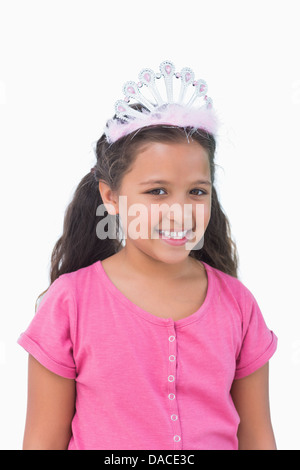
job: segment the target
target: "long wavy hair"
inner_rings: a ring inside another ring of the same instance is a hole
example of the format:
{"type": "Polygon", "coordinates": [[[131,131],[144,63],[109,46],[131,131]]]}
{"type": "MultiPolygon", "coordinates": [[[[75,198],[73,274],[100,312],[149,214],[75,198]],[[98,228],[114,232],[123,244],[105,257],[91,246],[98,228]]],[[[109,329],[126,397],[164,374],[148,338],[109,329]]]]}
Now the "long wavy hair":
{"type": "Polygon", "coordinates": [[[103,260],[118,252],[123,247],[120,235],[120,222],[118,216],[112,216],[106,212],[101,216],[96,216],[96,212],[99,205],[103,204],[98,184],[100,180],[106,182],[113,191],[118,191],[121,186],[122,178],[131,168],[141,146],[149,142],[180,143],[189,139],[197,142],[208,152],[212,185],[211,214],[209,223],[205,232],[205,239],[203,247],[198,250],[191,250],[189,255],[212,266],[234,277],[238,277],[238,257],[236,245],[232,238],[229,221],[220,204],[214,183],[216,166],[215,159],[216,142],[214,136],[201,129],[182,128],[170,126],[150,126],[121,138],[112,144],[108,143],[105,134],[100,137],[95,146],[97,160],[93,169],[81,179],[72,199],[65,211],[62,234],[55,244],[51,255],[50,284],[48,288],[39,295],[36,304],[41,296],[46,293],[52,283],[62,274],[72,272],[90,265],[99,260],[103,260]],[[96,226],[103,217],[109,218],[116,232],[116,237],[101,239],[97,236],[96,226]]]}

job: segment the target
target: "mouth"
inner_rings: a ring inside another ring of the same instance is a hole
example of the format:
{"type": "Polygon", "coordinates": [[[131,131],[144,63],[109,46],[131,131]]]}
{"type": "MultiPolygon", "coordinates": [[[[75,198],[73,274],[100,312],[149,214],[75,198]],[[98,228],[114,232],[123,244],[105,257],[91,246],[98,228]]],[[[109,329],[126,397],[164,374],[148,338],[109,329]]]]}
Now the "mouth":
{"type": "Polygon", "coordinates": [[[190,236],[193,229],[188,229],[190,230],[178,231],[169,231],[157,230],[157,231],[163,238],[173,240],[179,240],[188,239],[189,235],[190,236]]]}

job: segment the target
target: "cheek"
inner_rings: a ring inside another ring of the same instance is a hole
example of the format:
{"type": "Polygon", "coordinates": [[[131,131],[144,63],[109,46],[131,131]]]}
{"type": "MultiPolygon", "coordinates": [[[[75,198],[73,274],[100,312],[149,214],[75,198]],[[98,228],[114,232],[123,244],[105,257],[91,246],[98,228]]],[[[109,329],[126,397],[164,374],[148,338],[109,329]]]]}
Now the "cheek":
{"type": "Polygon", "coordinates": [[[206,228],[209,222],[211,214],[211,200],[204,205],[204,222],[205,228],[206,228]]]}
{"type": "Polygon", "coordinates": [[[149,235],[155,231],[161,224],[161,221],[163,217],[162,207],[161,204],[151,202],[147,201],[143,201],[143,202],[139,204],[140,209],[137,215],[139,220],[145,231],[148,231],[149,235]]]}
{"type": "Polygon", "coordinates": [[[201,202],[193,204],[192,209],[192,217],[193,225],[196,229],[197,230],[203,227],[206,228],[209,222],[211,213],[211,202],[209,198],[207,198],[201,202]]]}
{"type": "Polygon", "coordinates": [[[202,203],[196,204],[193,208],[193,224],[195,228],[196,232],[198,236],[202,237],[209,223],[210,218],[211,214],[211,204],[209,199],[202,203]]]}
{"type": "Polygon", "coordinates": [[[145,204],[144,202],[129,204],[127,210],[124,227],[129,238],[136,239],[143,238],[141,239],[146,239],[150,238],[151,230],[151,208],[149,204],[145,204]]]}
{"type": "Polygon", "coordinates": [[[149,219],[149,229],[152,232],[162,226],[163,212],[162,214],[161,206],[157,203],[152,203],[148,205],[149,219]]]}

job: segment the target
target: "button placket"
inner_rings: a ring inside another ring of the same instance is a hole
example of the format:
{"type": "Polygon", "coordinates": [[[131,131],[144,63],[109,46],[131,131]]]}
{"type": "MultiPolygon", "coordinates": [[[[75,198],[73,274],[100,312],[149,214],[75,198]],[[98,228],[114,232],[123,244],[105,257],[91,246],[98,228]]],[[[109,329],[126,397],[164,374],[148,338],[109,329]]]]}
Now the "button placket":
{"type": "Polygon", "coordinates": [[[182,449],[181,430],[180,422],[179,418],[177,398],[176,390],[177,368],[177,341],[175,329],[174,325],[168,327],[168,335],[169,351],[167,359],[168,363],[168,374],[167,378],[168,384],[168,391],[169,413],[169,417],[172,427],[172,431],[173,449],[175,450],[182,449]]]}

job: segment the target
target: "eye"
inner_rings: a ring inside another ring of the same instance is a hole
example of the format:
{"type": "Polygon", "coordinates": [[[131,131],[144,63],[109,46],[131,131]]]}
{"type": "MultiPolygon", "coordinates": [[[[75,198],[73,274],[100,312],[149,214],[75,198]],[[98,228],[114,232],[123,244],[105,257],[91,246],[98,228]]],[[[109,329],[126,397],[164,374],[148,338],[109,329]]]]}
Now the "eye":
{"type": "MultiPolygon", "coordinates": [[[[147,192],[146,194],[151,194],[155,196],[160,196],[163,194],[153,194],[157,191],[166,191],[162,188],[157,188],[147,192]]],[[[201,189],[198,189],[196,188],[190,191],[199,191],[203,193],[201,194],[196,194],[196,196],[200,196],[206,194],[207,194],[207,192],[201,189]]]]}
{"type": "MultiPolygon", "coordinates": [[[[202,194],[207,194],[207,192],[201,189],[196,189],[196,188],[191,191],[198,191],[202,192],[202,194]]],[[[198,196],[201,196],[201,194],[195,194],[198,196]]]]}
{"type": "Polygon", "coordinates": [[[148,192],[147,193],[147,194],[151,194],[159,196],[162,194],[152,194],[155,193],[155,191],[163,191],[165,190],[161,188],[157,188],[157,189],[152,190],[148,192]]]}

